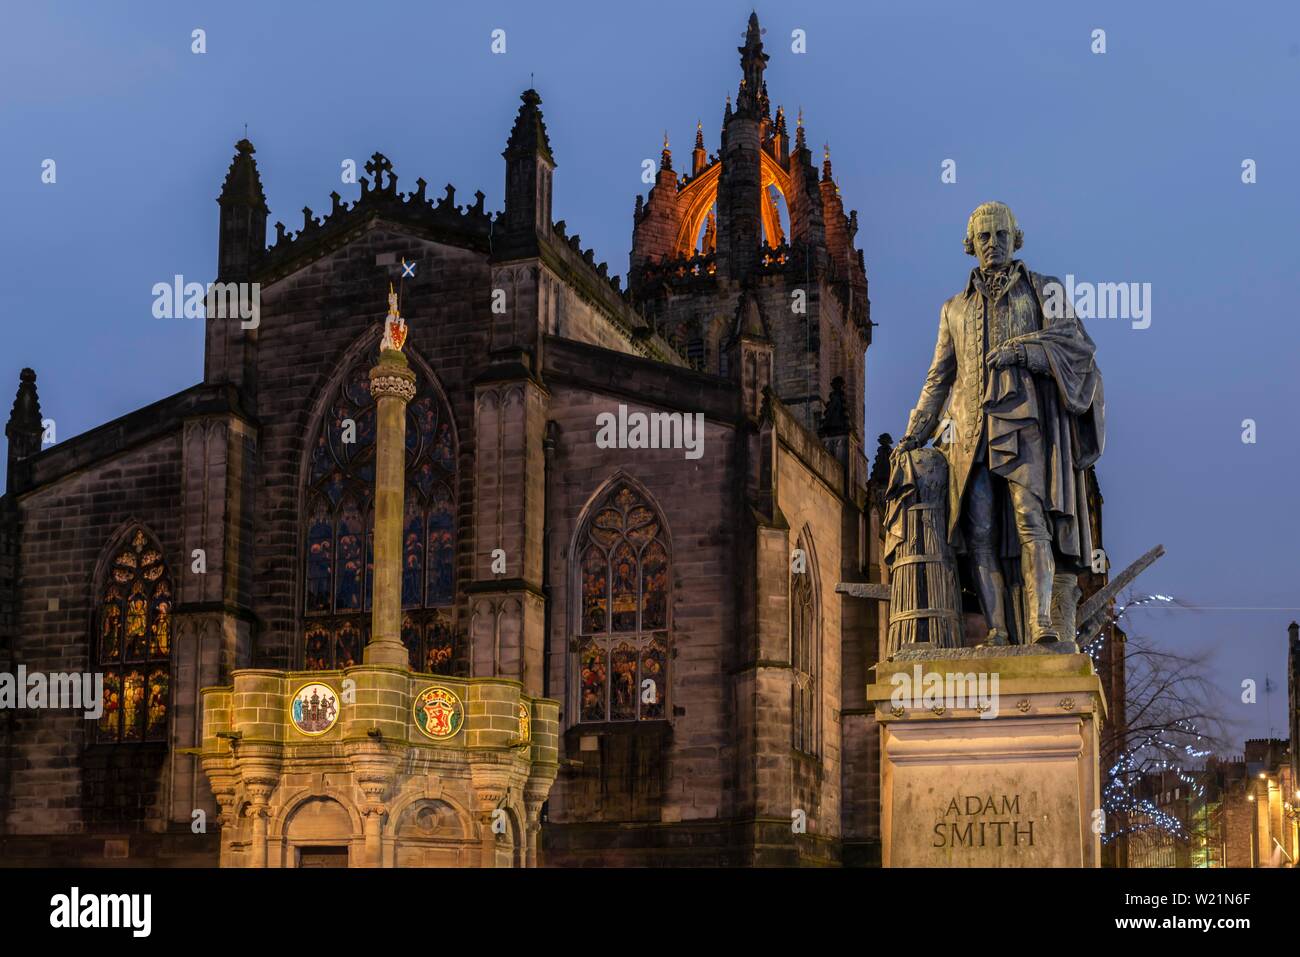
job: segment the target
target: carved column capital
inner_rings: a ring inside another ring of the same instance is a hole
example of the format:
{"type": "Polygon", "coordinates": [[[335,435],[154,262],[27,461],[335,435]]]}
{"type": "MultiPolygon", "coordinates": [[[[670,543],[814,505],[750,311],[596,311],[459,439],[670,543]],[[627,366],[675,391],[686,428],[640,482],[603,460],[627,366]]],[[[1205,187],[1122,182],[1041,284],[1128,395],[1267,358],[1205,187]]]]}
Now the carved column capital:
{"type": "Polygon", "coordinates": [[[382,807],[384,798],[388,788],[388,781],[380,779],[358,780],[358,785],[365,796],[368,805],[376,805],[382,807]]]}
{"type": "Polygon", "coordinates": [[[387,352],[381,358],[380,362],[370,370],[369,377],[372,397],[377,401],[384,396],[393,396],[407,403],[416,395],[415,374],[409,367],[403,354],[387,352]]]}
{"type": "Polygon", "coordinates": [[[219,809],[218,818],[218,825],[223,828],[234,828],[237,824],[238,816],[234,791],[223,791],[213,794],[219,809]]]}

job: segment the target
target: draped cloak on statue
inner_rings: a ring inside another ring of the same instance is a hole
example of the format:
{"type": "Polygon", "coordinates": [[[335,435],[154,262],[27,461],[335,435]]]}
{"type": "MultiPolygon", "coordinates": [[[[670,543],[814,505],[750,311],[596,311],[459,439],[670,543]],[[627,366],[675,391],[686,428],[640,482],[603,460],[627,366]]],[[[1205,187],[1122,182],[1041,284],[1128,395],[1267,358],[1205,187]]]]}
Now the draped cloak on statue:
{"type": "MultiPolygon", "coordinates": [[[[1100,456],[1104,443],[1104,400],[1101,376],[1095,361],[1095,345],[1065,299],[1059,280],[1030,272],[1017,261],[1014,265],[1028,293],[1017,292],[1034,316],[1023,316],[1003,345],[1023,344],[1027,364],[995,369],[986,368],[985,304],[973,279],[965,291],[944,303],[934,358],[917,406],[909,423],[909,432],[924,438],[935,433],[946,399],[952,420],[951,444],[944,448],[949,460],[948,539],[955,549],[965,550],[960,524],[966,486],[977,457],[986,458],[992,473],[1031,490],[1042,500],[1058,556],[1080,566],[1090,562],[1092,547],[1084,473],[1100,456]]],[[[1018,558],[1020,548],[1009,501],[1000,510],[1001,555],[1018,558]]]]}
{"type": "MultiPolygon", "coordinates": [[[[1012,339],[1025,347],[1029,367],[1014,366],[996,370],[988,377],[985,403],[990,472],[1037,492],[1044,505],[1057,553],[1088,565],[1093,547],[1084,473],[1100,456],[1104,440],[1104,407],[1101,378],[1094,359],[1095,345],[1076,318],[1067,316],[1039,331],[1012,339]],[[1033,370],[1046,368],[1051,376],[1034,375],[1033,370]]],[[[1013,522],[1003,521],[1003,543],[1014,542],[1014,549],[1002,549],[1018,556],[1013,522]]]]}

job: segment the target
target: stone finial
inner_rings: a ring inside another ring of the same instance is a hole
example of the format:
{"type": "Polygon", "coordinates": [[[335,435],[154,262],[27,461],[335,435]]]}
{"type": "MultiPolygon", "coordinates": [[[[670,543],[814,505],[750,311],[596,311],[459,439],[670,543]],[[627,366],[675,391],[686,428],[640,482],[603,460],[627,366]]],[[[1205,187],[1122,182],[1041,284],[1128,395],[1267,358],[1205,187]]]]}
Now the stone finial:
{"type": "Polygon", "coordinates": [[[363,168],[374,177],[374,191],[385,190],[392,192],[396,191],[397,178],[393,172],[393,165],[389,159],[380,152],[375,152],[366,163],[363,168]],[[386,184],[383,180],[386,173],[388,178],[386,184]]]}
{"type": "Polygon", "coordinates": [[[32,368],[23,368],[20,373],[20,381],[6,429],[6,433],[15,428],[40,430],[42,419],[36,385],[36,374],[32,368]]]}
{"type": "Polygon", "coordinates": [[[222,207],[245,206],[265,213],[269,212],[256,163],[253,157],[255,150],[253,145],[246,137],[235,143],[236,154],[232,160],[217,201],[222,207]]]}
{"type": "Polygon", "coordinates": [[[747,292],[742,295],[737,307],[735,334],[737,338],[748,338],[762,340],[768,340],[767,328],[760,309],[757,299],[747,292]]]}
{"type": "Polygon", "coordinates": [[[717,232],[716,215],[712,209],[707,213],[702,242],[702,253],[708,254],[716,251],[717,237],[717,232]]]}
{"type": "Polygon", "coordinates": [[[20,374],[20,383],[5,431],[8,443],[9,488],[14,489],[14,466],[20,461],[40,452],[43,432],[41,411],[36,386],[36,373],[30,368],[23,368],[20,374]]]}
{"type": "Polygon", "coordinates": [[[536,90],[529,88],[521,96],[522,105],[519,110],[503,155],[508,158],[521,155],[540,154],[554,166],[554,162],[540,106],[542,99],[536,90]]]}
{"type": "Polygon", "coordinates": [[[697,127],[692,155],[692,176],[697,176],[707,167],[707,156],[704,145],[702,126],[702,121],[697,120],[697,127]]]}
{"type": "Polygon", "coordinates": [[[885,488],[888,482],[890,467],[890,459],[894,443],[892,436],[888,433],[883,433],[878,436],[878,444],[875,458],[873,462],[869,478],[871,483],[881,489],[885,488]]]}
{"type": "Polygon", "coordinates": [[[738,111],[761,115],[763,108],[764,90],[763,73],[770,57],[764,52],[761,36],[763,31],[759,24],[756,12],[751,12],[745,36],[745,44],[737,49],[741,55],[742,77],[740,91],[737,102],[738,111]]]}
{"type": "Polygon", "coordinates": [[[848,435],[852,429],[852,421],[848,412],[844,378],[837,375],[831,382],[831,392],[824,409],[818,434],[824,437],[829,436],[848,435]]]}

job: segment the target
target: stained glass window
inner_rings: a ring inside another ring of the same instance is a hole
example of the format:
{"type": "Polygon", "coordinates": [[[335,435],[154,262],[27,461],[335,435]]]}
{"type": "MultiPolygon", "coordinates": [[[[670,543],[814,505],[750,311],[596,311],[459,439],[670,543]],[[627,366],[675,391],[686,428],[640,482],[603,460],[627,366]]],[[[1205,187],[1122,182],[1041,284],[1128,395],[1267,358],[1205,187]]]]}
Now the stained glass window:
{"type": "MultiPolygon", "coordinates": [[[[376,411],[369,389],[369,370],[377,361],[377,352],[356,363],[333,397],[312,447],[304,515],[304,596],[303,667],[309,670],[332,670],[360,663],[369,634],[374,572],[374,500],[376,411]]],[[[405,444],[406,452],[401,581],[402,639],[410,654],[411,668],[423,672],[451,674],[457,662],[451,611],[455,593],[456,509],[456,437],[449,410],[441,397],[417,371],[417,394],[407,407],[405,444]]]]}
{"type": "Polygon", "coordinates": [[[96,740],[114,743],[166,740],[170,685],[169,657],[171,652],[173,588],[161,551],[143,529],[135,528],[111,560],[100,600],[97,618],[97,659],[104,676],[102,714],[97,723],[96,740]]]}
{"type": "MultiPolygon", "coordinates": [[[[811,570],[806,567],[801,571],[793,571],[791,578],[791,614],[790,649],[792,676],[792,745],[796,750],[809,754],[817,754],[818,711],[819,701],[817,677],[820,648],[820,628],[811,570]]],[[[801,536],[799,547],[805,557],[805,565],[810,559],[810,552],[801,536]]]]}
{"type": "Polygon", "coordinates": [[[669,554],[661,518],[629,484],[619,483],[597,504],[579,536],[577,582],[580,593],[578,605],[577,710],[580,722],[655,720],[666,718],[668,639],[669,554]]]}

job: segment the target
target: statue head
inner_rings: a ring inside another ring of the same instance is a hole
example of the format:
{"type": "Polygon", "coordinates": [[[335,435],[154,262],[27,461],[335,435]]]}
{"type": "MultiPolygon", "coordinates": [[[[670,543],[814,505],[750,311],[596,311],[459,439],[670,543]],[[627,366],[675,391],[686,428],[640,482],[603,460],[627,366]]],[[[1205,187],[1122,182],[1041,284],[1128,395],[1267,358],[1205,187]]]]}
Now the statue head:
{"type": "Polygon", "coordinates": [[[1002,202],[987,202],[978,206],[969,217],[964,247],[966,253],[977,257],[982,269],[1004,265],[1011,261],[1013,253],[1023,246],[1023,235],[1010,208],[1002,202]]]}

